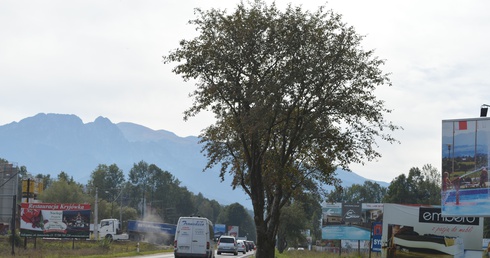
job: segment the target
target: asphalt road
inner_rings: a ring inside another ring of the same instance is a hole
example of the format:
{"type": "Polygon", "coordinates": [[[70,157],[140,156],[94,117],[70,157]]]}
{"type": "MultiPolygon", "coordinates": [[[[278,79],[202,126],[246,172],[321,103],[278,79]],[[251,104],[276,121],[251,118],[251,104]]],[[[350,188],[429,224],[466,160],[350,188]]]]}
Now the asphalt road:
{"type": "MultiPolygon", "coordinates": [[[[220,255],[216,254],[215,253],[215,258],[244,258],[250,256],[254,254],[254,251],[250,251],[245,254],[239,252],[237,256],[236,256],[232,254],[224,253],[220,255]]],[[[153,258],[174,258],[174,256],[173,252],[171,253],[165,252],[167,253],[156,254],[140,256],[132,256],[134,257],[153,258]]]]}

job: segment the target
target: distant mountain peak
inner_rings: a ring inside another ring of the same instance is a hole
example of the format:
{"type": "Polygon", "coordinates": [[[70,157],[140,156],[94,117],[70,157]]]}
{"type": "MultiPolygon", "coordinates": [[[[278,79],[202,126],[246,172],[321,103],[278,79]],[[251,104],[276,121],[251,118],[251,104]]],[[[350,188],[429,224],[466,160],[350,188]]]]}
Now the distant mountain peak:
{"type": "MultiPolygon", "coordinates": [[[[34,116],[23,119],[17,123],[12,123],[0,126],[0,157],[26,167],[31,174],[48,174],[55,178],[62,170],[72,177],[77,181],[84,184],[88,182],[91,172],[100,164],[110,165],[115,164],[127,175],[134,164],[144,161],[169,172],[194,194],[201,193],[207,198],[216,200],[224,205],[234,203],[238,200],[247,200],[246,194],[240,189],[232,190],[230,185],[231,177],[227,174],[223,183],[219,177],[219,166],[202,172],[205,167],[207,160],[201,152],[202,146],[199,142],[199,138],[194,136],[180,137],[171,132],[163,130],[153,130],[144,126],[128,122],[113,123],[107,118],[100,116],[96,118],[94,122],[84,124],[82,120],[76,115],[46,113],[40,113],[34,116]]],[[[337,171],[338,176],[343,182],[344,187],[354,184],[363,184],[367,179],[361,177],[353,172],[337,171]]],[[[252,203],[242,203],[250,209],[252,203]]],[[[389,185],[379,182],[381,186],[389,185]]]]}

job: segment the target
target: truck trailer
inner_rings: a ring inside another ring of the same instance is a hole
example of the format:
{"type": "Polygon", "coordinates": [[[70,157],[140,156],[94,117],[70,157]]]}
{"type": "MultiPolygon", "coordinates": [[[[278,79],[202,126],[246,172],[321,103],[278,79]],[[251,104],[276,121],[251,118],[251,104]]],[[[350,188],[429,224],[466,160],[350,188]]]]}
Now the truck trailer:
{"type": "Polygon", "coordinates": [[[127,228],[127,232],[122,232],[121,222],[117,219],[104,219],[100,221],[99,228],[99,238],[104,238],[112,240],[120,240],[143,241],[155,244],[166,245],[172,245],[176,230],[176,225],[164,223],[133,220],[128,220],[127,228]]]}
{"type": "Polygon", "coordinates": [[[129,236],[130,240],[137,241],[143,241],[152,243],[156,244],[167,245],[172,245],[174,238],[176,230],[176,225],[164,223],[132,220],[128,221],[127,229],[129,236]]]}

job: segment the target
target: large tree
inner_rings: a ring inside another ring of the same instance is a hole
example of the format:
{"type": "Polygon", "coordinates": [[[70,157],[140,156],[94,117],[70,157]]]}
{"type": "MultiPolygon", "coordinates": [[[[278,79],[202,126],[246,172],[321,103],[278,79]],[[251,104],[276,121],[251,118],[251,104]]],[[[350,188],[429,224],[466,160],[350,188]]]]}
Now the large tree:
{"type": "Polygon", "coordinates": [[[306,11],[299,7],[288,6],[283,12],[273,4],[269,5],[259,0],[248,4],[240,3],[230,15],[224,10],[212,9],[207,11],[196,9],[197,18],[189,22],[197,27],[198,34],[194,39],[180,41],[180,47],[163,57],[165,63],[178,63],[172,70],[187,80],[196,80],[197,89],[191,94],[195,102],[185,113],[185,120],[205,110],[212,110],[217,121],[202,131],[201,137],[209,162],[206,168],[221,165],[221,178],[226,172],[233,175],[232,188],[240,187],[249,195],[252,202],[257,235],[257,258],[274,258],[276,236],[278,229],[281,208],[297,193],[302,192],[307,185],[312,192],[321,184],[336,184],[335,169],[340,167],[348,170],[351,163],[360,163],[381,157],[375,142],[380,139],[395,142],[389,133],[399,128],[383,117],[391,111],[374,94],[376,87],[391,84],[388,77],[379,67],[385,63],[373,55],[373,51],[364,51],[360,44],[363,37],[357,34],[354,29],[342,22],[341,16],[322,7],[314,12],[306,11]]]}
{"type": "Polygon", "coordinates": [[[72,177],[70,177],[64,172],[59,172],[58,179],[53,181],[50,186],[43,191],[38,198],[43,202],[50,203],[90,203],[93,199],[91,196],[83,192],[83,185],[75,182],[72,177]]]}
{"type": "Polygon", "coordinates": [[[98,197],[109,201],[113,201],[121,193],[121,189],[125,183],[125,179],[124,172],[115,164],[109,165],[103,164],[99,164],[95,170],[91,174],[90,179],[87,185],[89,189],[89,193],[93,195],[95,194],[95,189],[98,188],[98,197]]]}

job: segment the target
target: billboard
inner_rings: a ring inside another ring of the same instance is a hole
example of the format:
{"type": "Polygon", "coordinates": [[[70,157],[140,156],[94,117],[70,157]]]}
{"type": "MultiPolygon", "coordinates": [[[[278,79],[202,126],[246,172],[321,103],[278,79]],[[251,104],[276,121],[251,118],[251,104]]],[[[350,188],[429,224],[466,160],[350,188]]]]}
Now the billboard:
{"type": "Polygon", "coordinates": [[[228,226],[228,235],[236,237],[239,237],[239,226],[228,226]]]}
{"type": "Polygon", "coordinates": [[[224,224],[215,224],[214,227],[214,234],[215,238],[217,238],[221,237],[221,236],[226,234],[226,225],[224,224]]]}
{"type": "Polygon", "coordinates": [[[383,211],[382,241],[383,245],[382,251],[383,257],[396,257],[401,253],[422,254],[430,254],[431,258],[436,254],[455,256],[459,256],[464,255],[465,250],[481,250],[483,230],[483,219],[476,217],[452,217],[442,216],[440,206],[422,206],[391,204],[384,204],[383,211]]]}
{"type": "Polygon", "coordinates": [[[488,175],[490,136],[490,118],[475,118],[473,119],[442,120],[442,162],[441,177],[442,181],[441,190],[441,204],[443,216],[490,216],[489,188],[488,175]]]}
{"type": "Polygon", "coordinates": [[[382,214],[382,204],[354,204],[332,203],[324,203],[322,206],[322,226],[321,231],[323,240],[362,240],[369,241],[371,238],[371,227],[374,220],[373,218],[381,218],[380,214],[382,214]]]}
{"type": "Polygon", "coordinates": [[[65,238],[90,238],[90,224],[91,204],[74,204],[52,203],[21,203],[20,237],[42,237],[65,238]]]}
{"type": "Polygon", "coordinates": [[[383,203],[362,203],[362,219],[365,223],[366,226],[370,224],[371,226],[371,245],[370,247],[372,252],[381,252],[382,242],[381,243],[382,231],[383,203]]]}
{"type": "Polygon", "coordinates": [[[326,203],[322,204],[322,227],[324,227],[329,224],[336,223],[341,223],[342,221],[342,203],[338,202],[336,203],[326,203]]]}

